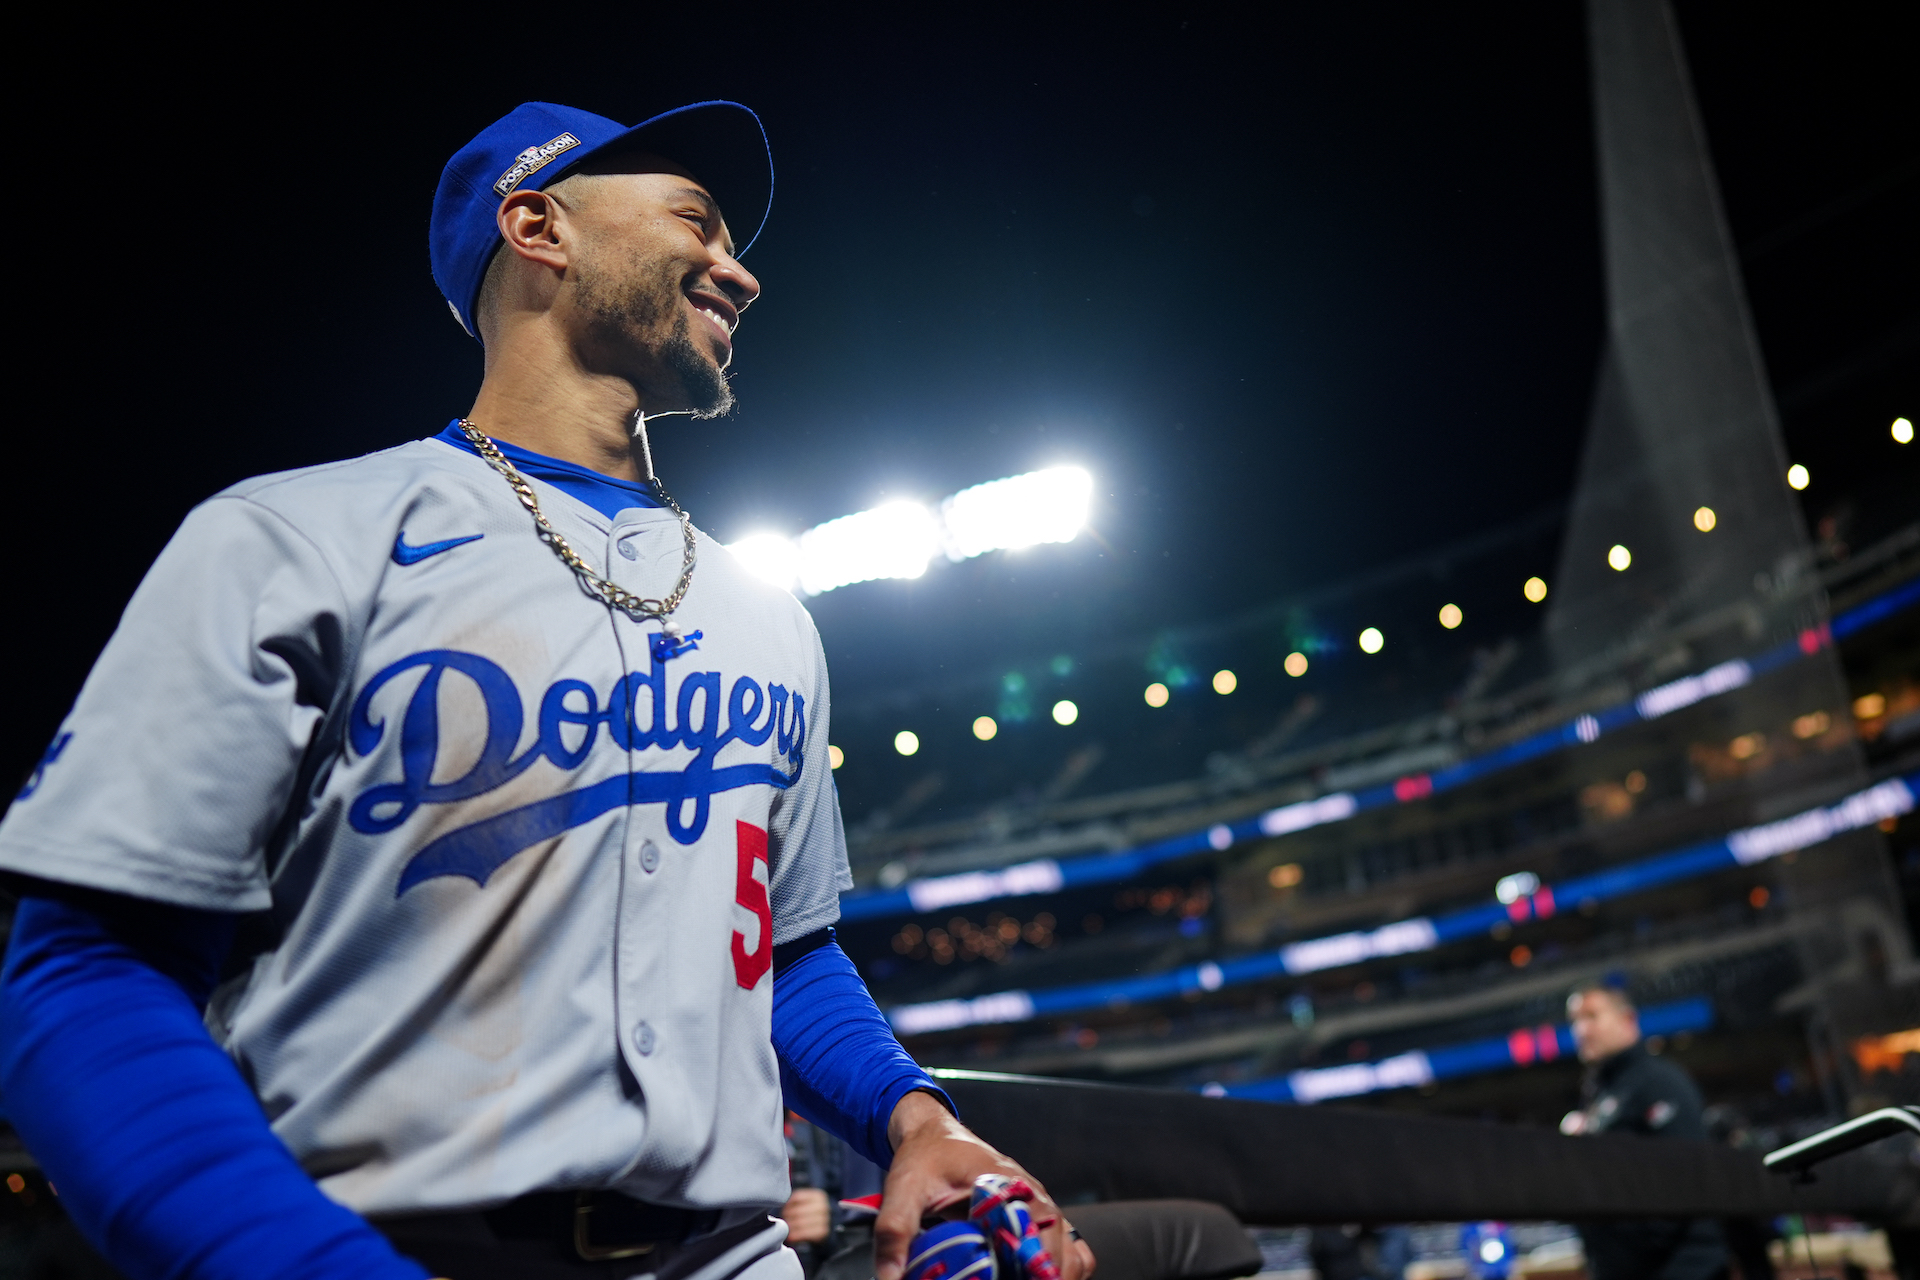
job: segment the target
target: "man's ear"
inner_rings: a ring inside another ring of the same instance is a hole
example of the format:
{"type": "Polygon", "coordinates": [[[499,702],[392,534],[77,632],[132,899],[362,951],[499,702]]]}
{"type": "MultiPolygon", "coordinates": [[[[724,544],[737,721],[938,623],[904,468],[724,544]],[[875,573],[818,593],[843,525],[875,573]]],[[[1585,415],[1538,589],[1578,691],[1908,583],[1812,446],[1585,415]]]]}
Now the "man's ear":
{"type": "Polygon", "coordinates": [[[568,250],[570,238],[567,234],[565,209],[557,199],[543,191],[517,191],[503,201],[496,215],[497,226],[505,245],[522,258],[562,272],[568,264],[568,250]]]}

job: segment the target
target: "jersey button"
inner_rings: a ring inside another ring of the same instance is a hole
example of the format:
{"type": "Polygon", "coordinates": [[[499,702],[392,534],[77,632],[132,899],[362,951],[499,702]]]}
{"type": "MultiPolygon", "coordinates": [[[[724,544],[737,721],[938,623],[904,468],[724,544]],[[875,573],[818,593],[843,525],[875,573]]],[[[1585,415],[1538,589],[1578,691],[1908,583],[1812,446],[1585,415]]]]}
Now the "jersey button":
{"type": "Polygon", "coordinates": [[[633,1037],[635,1047],[642,1056],[649,1056],[654,1050],[657,1043],[655,1031],[648,1022],[642,1021],[634,1028],[633,1037]]]}
{"type": "Polygon", "coordinates": [[[643,842],[640,852],[640,864],[644,872],[650,874],[656,871],[659,865],[661,854],[656,844],[649,839],[643,842]]]}
{"type": "Polygon", "coordinates": [[[630,538],[619,541],[617,545],[619,554],[630,561],[638,559],[638,552],[630,538]]]}

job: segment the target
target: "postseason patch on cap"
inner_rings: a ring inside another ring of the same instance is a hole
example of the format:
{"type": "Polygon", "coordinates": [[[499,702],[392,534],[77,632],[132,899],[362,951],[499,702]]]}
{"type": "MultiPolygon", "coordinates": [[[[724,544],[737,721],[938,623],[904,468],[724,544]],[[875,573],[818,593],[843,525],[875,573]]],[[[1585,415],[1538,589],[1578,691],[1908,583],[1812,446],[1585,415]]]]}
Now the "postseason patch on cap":
{"type": "Polygon", "coordinates": [[[572,132],[565,132],[542,145],[528,148],[515,157],[513,165],[507,169],[493,186],[494,192],[503,199],[512,193],[521,182],[550,163],[555,157],[567,150],[580,145],[580,141],[572,132]]]}

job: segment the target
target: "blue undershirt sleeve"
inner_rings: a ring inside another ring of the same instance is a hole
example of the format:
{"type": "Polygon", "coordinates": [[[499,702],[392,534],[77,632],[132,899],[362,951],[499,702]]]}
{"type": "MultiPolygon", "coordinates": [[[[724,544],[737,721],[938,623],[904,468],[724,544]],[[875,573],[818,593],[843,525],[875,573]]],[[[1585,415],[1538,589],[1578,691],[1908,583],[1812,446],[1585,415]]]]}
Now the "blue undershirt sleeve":
{"type": "Polygon", "coordinates": [[[772,1028],[787,1107],[851,1144],[857,1152],[884,1169],[890,1166],[893,1153],[886,1131],[894,1108],[905,1095],[919,1089],[930,1093],[952,1112],[955,1104],[899,1044],[848,956],[830,936],[774,972],[772,1028]]]}
{"type": "Polygon", "coordinates": [[[238,1280],[269,1276],[287,1280],[319,1280],[350,1275],[375,1280],[422,1280],[426,1272],[401,1256],[367,1222],[323,1195],[272,1130],[236,1066],[211,1038],[200,1015],[234,935],[235,917],[94,893],[29,891],[19,905],[0,978],[0,1088],[9,1118],[59,1190],[61,1201],[84,1235],[131,1280],[238,1280]]]}

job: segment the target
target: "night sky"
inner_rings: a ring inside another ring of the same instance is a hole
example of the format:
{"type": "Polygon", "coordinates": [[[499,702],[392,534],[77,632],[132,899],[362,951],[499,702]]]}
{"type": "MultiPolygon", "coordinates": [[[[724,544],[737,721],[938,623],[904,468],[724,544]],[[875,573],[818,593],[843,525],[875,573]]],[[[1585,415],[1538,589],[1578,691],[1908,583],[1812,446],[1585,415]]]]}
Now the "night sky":
{"type": "MultiPolygon", "coordinates": [[[[471,403],[480,351],[449,318],[426,270],[426,212],[441,165],[474,132],[524,99],[559,100],[631,122],[686,101],[731,96],[762,113],[778,177],[769,227],[746,260],[766,289],[738,332],[733,417],[655,424],[659,471],[699,524],[725,542],[1070,460],[1096,474],[1095,537],[815,599],[840,705],[869,706],[1047,654],[1150,646],[1155,630],[1232,616],[1551,509],[1570,493],[1603,324],[1582,11],[1560,1],[1508,5],[1181,7],[1052,17],[1040,7],[893,7],[861,19],[784,6],[754,18],[706,6],[528,12],[448,30],[362,25],[355,10],[248,31],[209,21],[45,34],[38,128],[69,140],[26,186],[48,202],[14,225],[29,240],[25,370],[43,407],[16,418],[7,628],[16,658],[2,714],[5,775],[25,777],[141,575],[188,507],[240,477],[364,452],[433,433],[471,403]]],[[[1892,446],[1887,422],[1920,415],[1920,277],[1911,243],[1920,215],[1909,35],[1881,28],[1897,8],[1681,3],[1682,26],[1792,455],[1815,470],[1806,512],[1863,542],[1920,514],[1920,446],[1892,446]]],[[[1512,602],[1512,554],[1456,589],[1512,602]]],[[[1515,553],[1551,569],[1551,533],[1515,553]]]]}

